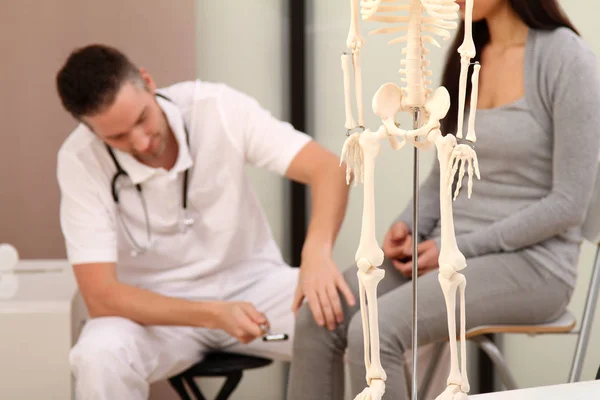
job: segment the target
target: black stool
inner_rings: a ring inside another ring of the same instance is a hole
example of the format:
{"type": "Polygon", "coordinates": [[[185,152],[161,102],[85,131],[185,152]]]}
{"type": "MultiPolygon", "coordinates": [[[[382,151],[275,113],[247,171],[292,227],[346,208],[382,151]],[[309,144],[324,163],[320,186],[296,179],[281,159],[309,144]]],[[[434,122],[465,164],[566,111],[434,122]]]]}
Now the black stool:
{"type": "Polygon", "coordinates": [[[214,352],[206,355],[204,359],[186,370],[177,375],[170,378],[169,381],[182,400],[191,400],[186,390],[184,382],[185,381],[194,395],[196,400],[207,400],[194,382],[194,377],[226,377],[226,380],[217,396],[214,400],[227,400],[236,388],[241,380],[244,370],[264,367],[272,363],[272,360],[264,358],[232,353],[214,352]]]}

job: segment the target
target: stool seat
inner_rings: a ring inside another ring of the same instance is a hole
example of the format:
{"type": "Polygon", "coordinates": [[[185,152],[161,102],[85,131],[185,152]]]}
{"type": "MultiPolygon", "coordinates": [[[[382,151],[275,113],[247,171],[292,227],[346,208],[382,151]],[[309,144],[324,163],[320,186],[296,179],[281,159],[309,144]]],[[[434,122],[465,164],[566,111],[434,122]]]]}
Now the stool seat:
{"type": "Polygon", "coordinates": [[[194,365],[184,372],[186,375],[190,375],[198,377],[205,376],[223,376],[231,372],[259,368],[272,364],[272,360],[260,357],[245,355],[234,353],[213,352],[207,354],[203,360],[194,365]]]}
{"type": "Polygon", "coordinates": [[[271,359],[234,353],[222,352],[212,352],[205,355],[204,359],[177,375],[170,378],[169,382],[179,395],[181,400],[191,400],[185,388],[184,382],[187,384],[194,395],[196,400],[206,400],[194,381],[194,377],[226,377],[226,380],[215,400],[226,400],[237,387],[242,377],[244,370],[253,369],[264,367],[272,363],[271,359]]]}

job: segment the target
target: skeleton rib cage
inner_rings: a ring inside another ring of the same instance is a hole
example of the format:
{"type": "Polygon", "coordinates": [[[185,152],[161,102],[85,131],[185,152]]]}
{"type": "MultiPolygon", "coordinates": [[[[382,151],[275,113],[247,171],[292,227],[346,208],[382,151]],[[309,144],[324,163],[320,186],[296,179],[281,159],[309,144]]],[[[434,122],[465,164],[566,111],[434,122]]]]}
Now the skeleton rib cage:
{"type": "Polygon", "coordinates": [[[425,58],[430,52],[425,44],[431,44],[441,49],[440,42],[433,36],[438,36],[447,41],[450,37],[450,30],[456,29],[456,10],[454,1],[438,2],[450,4],[435,4],[431,2],[412,0],[408,4],[404,1],[389,1],[390,5],[363,8],[361,13],[365,21],[393,24],[395,26],[376,29],[369,31],[370,35],[404,33],[388,41],[388,45],[399,44],[406,44],[402,49],[403,58],[400,62],[401,67],[399,71],[402,76],[401,80],[405,85],[409,83],[408,74],[413,76],[411,87],[402,87],[402,94],[418,100],[407,101],[411,104],[417,103],[424,104],[424,98],[430,95],[432,91],[428,86],[432,83],[427,78],[432,75],[432,71],[428,69],[430,62],[425,58]],[[418,40],[409,40],[412,36],[418,37],[418,40]]]}

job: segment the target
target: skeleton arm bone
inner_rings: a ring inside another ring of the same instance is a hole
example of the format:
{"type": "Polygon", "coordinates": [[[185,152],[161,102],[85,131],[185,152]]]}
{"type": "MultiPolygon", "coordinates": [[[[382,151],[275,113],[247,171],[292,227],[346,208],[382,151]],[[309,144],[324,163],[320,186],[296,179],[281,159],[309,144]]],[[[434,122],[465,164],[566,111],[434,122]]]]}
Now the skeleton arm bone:
{"type": "Polygon", "coordinates": [[[357,126],[352,111],[350,88],[350,62],[349,57],[345,52],[341,57],[342,68],[343,72],[344,84],[344,94],[345,116],[345,128],[349,131],[357,126]]]}
{"type": "Polygon", "coordinates": [[[472,16],[473,0],[466,0],[465,21],[465,32],[463,42],[457,51],[460,53],[461,59],[461,65],[459,85],[459,107],[457,123],[457,138],[461,139],[463,137],[462,133],[464,114],[465,99],[467,76],[471,58],[475,57],[476,51],[472,35],[472,16]]]}
{"type": "Polygon", "coordinates": [[[360,63],[360,51],[353,52],[353,58],[355,85],[355,94],[357,105],[358,119],[358,123],[359,127],[364,127],[364,115],[362,97],[363,96],[362,89],[362,75],[360,63]]]}
{"type": "Polygon", "coordinates": [[[468,127],[466,139],[474,144],[476,141],[476,137],[474,125],[475,123],[475,117],[477,108],[478,96],[478,86],[479,72],[481,67],[478,62],[474,67],[474,70],[472,76],[472,88],[470,102],[470,107],[468,127]]]}
{"type": "Polygon", "coordinates": [[[351,21],[349,30],[346,42],[346,47],[353,50],[357,50],[361,48],[364,43],[364,40],[359,31],[358,6],[358,0],[350,0],[351,6],[351,21]]]}
{"type": "Polygon", "coordinates": [[[461,55],[461,65],[459,81],[458,117],[457,122],[457,130],[456,137],[460,139],[463,137],[462,131],[463,129],[463,122],[464,116],[466,84],[469,65],[470,65],[470,58],[467,56],[461,55]]]}
{"type": "MultiPolygon", "coordinates": [[[[358,119],[358,127],[364,127],[364,116],[362,100],[362,76],[360,62],[360,50],[364,43],[364,40],[359,31],[358,18],[358,7],[357,0],[351,0],[352,15],[351,22],[346,42],[346,46],[351,50],[352,58],[352,63],[354,76],[355,96],[357,105],[358,119]]],[[[341,59],[344,78],[345,109],[346,117],[345,128],[349,130],[357,127],[356,122],[353,117],[351,108],[350,71],[350,64],[348,55],[344,53],[341,59]]]]}

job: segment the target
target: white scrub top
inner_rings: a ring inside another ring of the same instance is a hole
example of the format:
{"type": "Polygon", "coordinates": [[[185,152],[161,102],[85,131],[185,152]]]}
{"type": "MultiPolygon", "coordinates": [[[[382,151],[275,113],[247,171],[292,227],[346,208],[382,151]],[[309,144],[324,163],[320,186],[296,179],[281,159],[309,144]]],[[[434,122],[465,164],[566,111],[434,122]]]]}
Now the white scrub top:
{"type": "Polygon", "coordinates": [[[117,170],[103,142],[82,123],[71,133],[59,150],[57,176],[61,192],[60,221],[66,244],[67,256],[71,264],[106,262],[116,262],[119,279],[125,283],[178,297],[219,298],[224,276],[251,279],[254,271],[285,266],[265,216],[245,174],[244,168],[246,163],[283,175],[299,150],[311,140],[309,136],[294,129],[290,124],[275,119],[252,98],[223,84],[194,81],[187,81],[157,91],[173,101],[157,98],[179,143],[178,160],[170,171],[148,167],[127,154],[114,149],[116,158],[130,177],[119,177],[119,196],[123,216],[135,239],[141,244],[146,244],[145,220],[141,201],[133,185],[139,183],[148,208],[153,244],[150,250],[137,256],[131,254],[133,249],[116,215],[116,208],[111,193],[111,180],[117,170]],[[182,194],[183,172],[189,166],[188,211],[196,223],[184,233],[179,230],[182,194]],[[190,149],[185,144],[184,122],[190,133],[190,149]]]}

